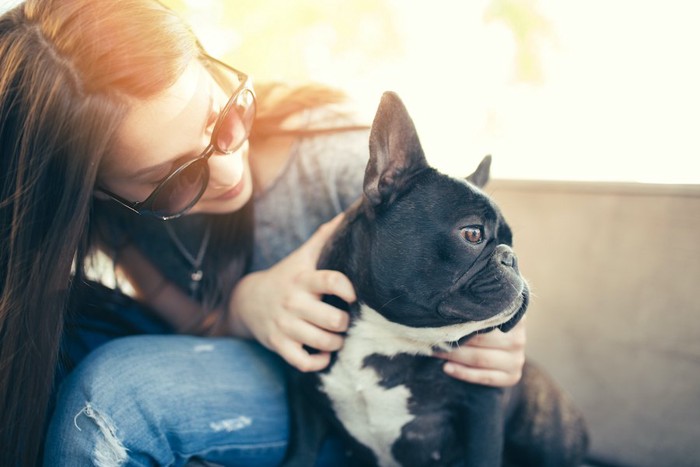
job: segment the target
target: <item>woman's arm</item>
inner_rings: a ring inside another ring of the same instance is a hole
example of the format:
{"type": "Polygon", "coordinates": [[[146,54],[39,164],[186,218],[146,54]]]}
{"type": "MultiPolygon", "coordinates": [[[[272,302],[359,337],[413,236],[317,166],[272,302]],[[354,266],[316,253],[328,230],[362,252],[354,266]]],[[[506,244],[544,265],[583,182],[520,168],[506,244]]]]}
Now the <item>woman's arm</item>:
{"type": "Polygon", "coordinates": [[[174,284],[167,280],[153,264],[133,246],[128,246],[121,251],[119,257],[118,270],[124,274],[136,293],[135,298],[148,306],[161,318],[173,327],[177,333],[185,334],[204,335],[208,333],[223,312],[215,310],[207,313],[201,308],[200,304],[193,300],[174,284]]]}

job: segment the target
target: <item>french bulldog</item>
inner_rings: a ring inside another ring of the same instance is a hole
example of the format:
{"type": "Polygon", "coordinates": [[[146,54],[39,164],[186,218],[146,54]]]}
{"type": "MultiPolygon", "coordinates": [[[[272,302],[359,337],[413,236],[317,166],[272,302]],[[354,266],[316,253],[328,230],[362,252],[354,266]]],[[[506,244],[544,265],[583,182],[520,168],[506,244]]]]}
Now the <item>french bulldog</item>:
{"type": "MultiPolygon", "coordinates": [[[[352,206],[322,253],[317,267],[342,271],[355,286],[358,301],[349,305],[329,296],[326,301],[347,310],[351,318],[342,349],[332,355],[331,364],[322,372],[298,375],[305,401],[303,411],[318,411],[342,434],[350,448],[349,465],[426,466],[577,465],[587,444],[582,420],[555,385],[528,362],[519,385],[505,389],[470,384],[448,376],[442,369],[443,361],[433,356],[436,350],[449,351],[475,334],[498,328],[506,332],[515,326],[527,309],[530,290],[518,267],[518,260],[512,248],[512,231],[495,203],[481,188],[488,182],[491,158],[487,156],[470,176],[460,180],[441,173],[428,165],[413,123],[398,95],[388,92],[383,95],[370,132],[370,157],[365,174],[363,196],[352,206]]],[[[297,422],[296,431],[312,430],[308,421],[297,422]]]]}

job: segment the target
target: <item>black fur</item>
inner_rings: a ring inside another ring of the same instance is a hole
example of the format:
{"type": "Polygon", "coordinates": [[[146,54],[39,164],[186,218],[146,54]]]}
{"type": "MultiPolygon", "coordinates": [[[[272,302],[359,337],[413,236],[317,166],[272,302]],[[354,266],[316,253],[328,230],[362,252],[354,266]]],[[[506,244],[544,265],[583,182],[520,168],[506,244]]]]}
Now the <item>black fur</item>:
{"type": "MultiPolygon", "coordinates": [[[[486,158],[467,180],[453,179],[428,166],[411,118],[395,93],[384,94],[370,134],[370,159],[365,174],[364,195],[351,209],[323,253],[318,265],[319,269],[335,269],[346,274],[355,286],[359,302],[346,306],[352,320],[348,334],[353,335],[368,306],[390,322],[428,334],[431,328],[480,322],[471,332],[484,332],[498,327],[507,332],[518,322],[527,308],[529,291],[518,270],[517,260],[512,250],[512,233],[497,205],[479,189],[489,178],[490,157],[486,158]],[[481,241],[473,241],[481,231],[481,241]],[[498,315],[498,322],[488,322],[498,315]]],[[[495,467],[514,460],[522,465],[576,465],[585,449],[586,439],[582,420],[562,393],[529,363],[526,367],[527,378],[513,389],[505,390],[464,383],[444,374],[441,360],[419,353],[384,354],[383,342],[369,343],[361,367],[374,373],[378,385],[386,389],[401,387],[409,390],[408,410],[412,419],[400,428],[400,435],[390,446],[392,459],[384,463],[408,466],[439,466],[465,462],[469,466],[495,467]],[[533,389],[541,386],[550,392],[552,407],[539,407],[533,389]],[[557,415],[551,420],[536,417],[539,412],[557,415]],[[561,421],[568,416],[571,426],[561,421]],[[521,387],[527,380],[529,388],[521,387]]],[[[298,419],[317,409],[345,436],[352,449],[353,465],[375,465],[378,459],[372,449],[355,438],[338,418],[334,406],[340,401],[329,398],[324,382],[331,378],[343,348],[322,373],[296,376],[295,382],[304,385],[303,413],[297,412],[298,419]]],[[[292,455],[315,450],[319,439],[305,447],[293,446],[292,455]]],[[[446,348],[469,336],[460,335],[434,344],[446,348]]],[[[309,430],[311,425],[297,426],[296,431],[309,430]]]]}

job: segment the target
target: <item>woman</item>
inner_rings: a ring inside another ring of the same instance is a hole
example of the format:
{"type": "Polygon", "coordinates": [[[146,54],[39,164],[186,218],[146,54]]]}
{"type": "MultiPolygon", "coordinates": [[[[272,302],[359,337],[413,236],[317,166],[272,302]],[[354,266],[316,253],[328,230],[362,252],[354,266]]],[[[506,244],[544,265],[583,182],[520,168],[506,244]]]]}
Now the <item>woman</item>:
{"type": "MultiPolygon", "coordinates": [[[[327,107],[342,100],[338,93],[322,88],[258,87],[256,97],[246,75],[205,54],[192,34],[173,13],[152,0],[28,0],[0,17],[0,465],[34,465],[40,460],[46,427],[52,412],[44,454],[45,465],[179,465],[196,458],[225,464],[274,465],[283,459],[288,437],[288,418],[282,375],[282,359],[303,371],[321,370],[329,363],[329,352],[340,348],[347,315],[319,301],[323,293],[354,301],[353,287],[340,272],[314,270],[317,256],[334,223],[315,229],[345,208],[360,193],[367,134],[327,107]],[[109,254],[120,277],[128,279],[135,300],[98,284],[88,273],[98,250],[109,254]],[[304,345],[321,350],[317,353],[305,352],[304,345]]],[[[519,380],[524,352],[524,328],[514,333],[485,335],[447,356],[446,370],[457,378],[498,386],[509,386],[519,380]]]]}

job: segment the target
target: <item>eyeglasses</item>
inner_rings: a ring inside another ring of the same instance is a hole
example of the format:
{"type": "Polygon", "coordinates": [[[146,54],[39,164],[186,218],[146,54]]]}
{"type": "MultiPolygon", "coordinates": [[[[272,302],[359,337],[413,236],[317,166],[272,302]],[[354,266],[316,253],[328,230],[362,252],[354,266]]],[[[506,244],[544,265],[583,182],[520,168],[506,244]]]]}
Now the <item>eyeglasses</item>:
{"type": "Polygon", "coordinates": [[[256,112],[256,101],[250,78],[245,74],[210,56],[203,54],[202,63],[222,89],[231,92],[231,96],[219,115],[213,129],[210,143],[199,156],[184,163],[172,171],[154,190],[145,200],[138,202],[129,201],[103,188],[98,189],[121,205],[141,215],[146,215],[165,220],[181,216],[196,204],[206,189],[209,179],[209,167],[208,160],[215,152],[226,155],[236,152],[248,140],[256,112]]]}

